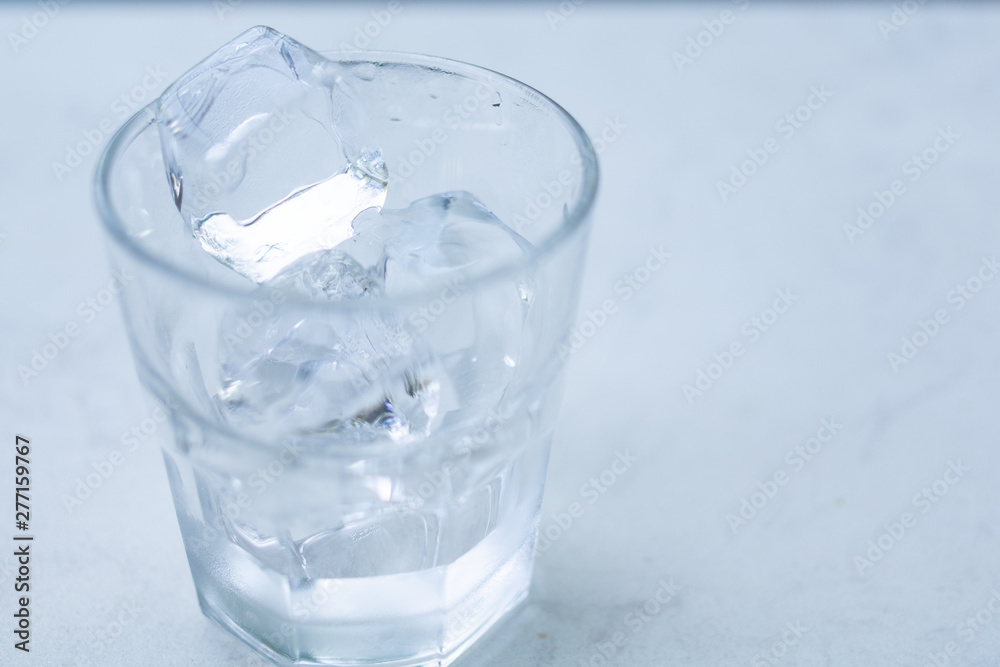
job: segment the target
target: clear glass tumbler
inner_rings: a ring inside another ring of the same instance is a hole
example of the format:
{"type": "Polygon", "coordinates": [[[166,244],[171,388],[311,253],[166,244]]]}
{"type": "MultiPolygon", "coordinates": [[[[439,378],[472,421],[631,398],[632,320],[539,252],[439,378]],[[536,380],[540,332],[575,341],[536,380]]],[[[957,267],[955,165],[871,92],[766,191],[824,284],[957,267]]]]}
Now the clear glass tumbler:
{"type": "Polygon", "coordinates": [[[97,169],[97,208],[109,235],[112,267],[134,277],[122,296],[123,315],[141,382],[168,414],[172,432],[161,444],[190,566],[202,611],[272,661],[287,665],[448,665],[527,595],[549,450],[558,409],[563,362],[560,344],[573,325],[598,170],[592,146],[579,125],[552,100],[516,80],[475,66],[424,56],[366,52],[337,55],[366,108],[385,110],[366,119],[383,152],[389,175],[389,201],[402,206],[437,193],[469,191],[529,243],[521,255],[485,273],[454,272],[401,296],[341,301],[318,300],[254,284],[203,263],[202,251],[180,219],[166,173],[152,105],[132,117],[112,140],[97,169]],[[253,406],[225,402],[236,389],[254,393],[253,406]],[[406,401],[418,403],[420,419],[404,416],[406,401]],[[380,86],[365,87],[377,71],[380,86]]]}

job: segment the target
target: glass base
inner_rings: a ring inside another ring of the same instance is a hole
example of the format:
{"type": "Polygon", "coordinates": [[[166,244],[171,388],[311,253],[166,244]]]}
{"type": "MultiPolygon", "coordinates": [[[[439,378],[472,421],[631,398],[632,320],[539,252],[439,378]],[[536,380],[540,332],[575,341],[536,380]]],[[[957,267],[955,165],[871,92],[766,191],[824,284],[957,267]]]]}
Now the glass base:
{"type": "Polygon", "coordinates": [[[274,606],[236,594],[230,584],[195,570],[195,581],[202,611],[261,655],[282,667],[361,667],[444,667],[456,661],[470,646],[525,599],[530,585],[535,538],[533,520],[528,535],[524,535],[525,523],[510,522],[496,530],[471,551],[449,565],[428,570],[395,575],[306,582],[309,588],[288,592],[283,607],[291,613],[279,613],[274,606]],[[519,529],[521,540],[515,542],[510,532],[519,529]]]}

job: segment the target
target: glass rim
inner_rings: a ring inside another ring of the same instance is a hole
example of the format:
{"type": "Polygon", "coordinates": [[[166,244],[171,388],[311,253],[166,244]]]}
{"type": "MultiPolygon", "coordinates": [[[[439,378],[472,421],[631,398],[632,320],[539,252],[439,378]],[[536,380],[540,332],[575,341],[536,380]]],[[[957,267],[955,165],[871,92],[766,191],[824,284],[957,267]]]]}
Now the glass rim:
{"type": "MultiPolygon", "coordinates": [[[[479,275],[464,279],[465,289],[471,291],[537,264],[564,244],[585,226],[596,200],[599,172],[596,154],[591,140],[578,121],[561,106],[542,92],[514,78],[487,68],[444,57],[389,51],[322,51],[318,53],[339,55],[331,61],[350,63],[368,62],[372,63],[387,62],[418,65],[452,72],[480,82],[500,82],[509,87],[538,98],[559,118],[572,139],[581,158],[583,181],[579,192],[556,229],[546,235],[542,241],[513,261],[509,261],[479,275]]],[[[172,263],[135,242],[125,231],[125,227],[111,200],[111,174],[120,155],[154,121],[157,99],[139,110],[116,131],[102,152],[95,169],[94,188],[95,203],[102,225],[113,240],[134,258],[172,279],[194,285],[222,296],[240,299],[259,298],[259,293],[199,275],[172,263]]],[[[360,300],[320,301],[303,298],[296,294],[286,294],[282,304],[321,310],[372,310],[425,301],[438,295],[442,285],[436,283],[409,293],[360,300]]],[[[267,288],[267,282],[257,286],[267,288]]]]}

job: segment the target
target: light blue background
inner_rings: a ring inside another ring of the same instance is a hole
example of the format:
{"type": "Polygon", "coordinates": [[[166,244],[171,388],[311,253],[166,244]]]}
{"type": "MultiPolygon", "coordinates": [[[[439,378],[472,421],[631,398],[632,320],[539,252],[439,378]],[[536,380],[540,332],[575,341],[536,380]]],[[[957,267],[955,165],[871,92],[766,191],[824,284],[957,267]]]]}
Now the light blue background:
{"type": "MultiPolygon", "coordinates": [[[[554,2],[471,5],[409,3],[370,41],[370,48],[438,54],[490,67],[530,83],[565,106],[599,142],[603,178],[583,293],[581,321],[611,298],[616,310],[572,356],[567,393],[551,463],[542,527],[558,537],[538,559],[532,596],[524,608],[459,661],[465,666],[602,664],[598,651],[620,631],[627,640],[608,665],[768,665],[761,652],[786,665],[919,665],[954,641],[953,665],[1000,665],[1000,614],[984,611],[974,633],[966,623],[1000,591],[1000,476],[997,417],[1000,280],[989,281],[962,309],[949,293],[1000,250],[998,7],[927,2],[890,33],[890,4],[563,4],[554,2]],[[940,308],[949,319],[909,362],[893,370],[887,357],[940,308]],[[852,244],[844,229],[898,178],[906,191],[852,244]],[[780,470],[787,481],[735,535],[726,518],[780,470]],[[736,341],[744,351],[702,395],[686,400],[684,388],[736,341]],[[862,574],[855,561],[905,511],[916,521],[862,574]],[[771,138],[766,162],[724,201],[717,184],[771,138]],[[815,435],[825,417],[844,425],[801,470],[786,454],[815,435]],[[916,181],[903,165],[950,128],[958,137],[916,181]],[[969,468],[925,514],[914,496],[944,476],[951,460],[969,468]],[[645,263],[651,246],[672,254],[632,295],[618,283],[645,263]],[[781,121],[822,85],[830,94],[792,134],[781,121]],[[792,293],[794,303],[752,341],[752,317],[766,317],[779,289],[792,293]],[[582,487],[614,464],[619,452],[639,459],[600,493],[582,487]],[[634,614],[670,579],[680,590],[645,618],[634,614]],[[554,518],[575,501],[585,510],[561,535],[554,518]],[[674,58],[700,35],[704,45],[687,64],[674,58]],[[727,9],[731,23],[712,23],[727,9]]],[[[89,193],[95,153],[60,178],[52,165],[106,124],[120,125],[122,106],[151,70],[164,73],[154,92],[250,25],[266,23],[320,50],[346,44],[387,5],[242,4],[222,13],[208,0],[171,5],[69,3],[16,52],[8,36],[41,9],[34,2],[0,7],[0,285],[0,443],[23,433],[33,440],[33,654],[15,656],[11,638],[13,595],[4,555],[0,566],[0,664],[71,665],[80,657],[101,665],[254,665],[250,652],[199,614],[158,451],[141,445],[72,513],[62,500],[150,414],[139,393],[116,302],[91,318],[86,305],[109,281],[104,244],[89,193]],[[24,383],[17,369],[70,321],[81,330],[42,373],[24,383]]],[[[0,454],[0,491],[11,488],[12,455],[0,454]]]]}

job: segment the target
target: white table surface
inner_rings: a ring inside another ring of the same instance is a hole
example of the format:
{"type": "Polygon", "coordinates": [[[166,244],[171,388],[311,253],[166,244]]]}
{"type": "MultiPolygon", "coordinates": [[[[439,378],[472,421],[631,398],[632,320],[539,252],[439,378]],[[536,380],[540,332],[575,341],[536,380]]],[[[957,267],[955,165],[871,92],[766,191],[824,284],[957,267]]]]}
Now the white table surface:
{"type": "MultiPolygon", "coordinates": [[[[575,501],[586,510],[538,559],[532,593],[524,608],[469,652],[458,665],[925,665],[936,652],[951,665],[1000,665],[999,280],[986,281],[970,301],[953,292],[1000,250],[1000,123],[1000,7],[925,3],[892,33],[890,4],[582,4],[557,23],[558,1],[538,3],[407,4],[371,42],[370,48],[431,53],[481,64],[528,82],[562,103],[594,137],[609,129],[582,304],[589,311],[614,298],[619,308],[571,359],[569,385],[551,462],[542,529],[575,501]],[[628,301],[614,286],[643,263],[652,245],[673,256],[628,301]],[[702,395],[685,398],[687,385],[735,340],[743,352],[702,395]],[[778,471],[785,482],[735,535],[728,516],[778,471]],[[723,202],[717,183],[770,138],[768,160],[723,202]],[[947,319],[908,362],[893,369],[888,356],[940,309],[947,319]],[[898,178],[898,196],[882,216],[850,242],[844,228],[898,178]],[[800,465],[785,456],[816,433],[825,418],[842,425],[820,452],[800,465]],[[613,464],[619,451],[639,459],[597,498],[580,487],[613,464]],[[767,318],[778,289],[792,294],[794,304],[751,341],[752,317],[767,318]],[[725,29],[680,69],[674,56],[706,27],[725,29]],[[924,172],[905,163],[950,130],[951,143],[924,172]],[[830,92],[797,128],[777,122],[808,101],[813,86],[830,92]],[[903,533],[872,567],[856,562],[888,528],[903,533]],[[657,594],[661,580],[680,589],[647,617],[634,613],[657,594]],[[594,657],[620,632],[612,660],[594,657]],[[711,24],[728,7],[734,22],[711,24]],[[910,527],[892,527],[908,511],[910,527]]],[[[206,54],[251,25],[266,23],[318,49],[337,49],[387,5],[241,4],[221,15],[209,0],[171,5],[69,3],[15,51],[10,35],[41,9],[35,2],[0,6],[0,234],[0,442],[0,495],[11,496],[14,434],[32,438],[32,651],[27,656],[13,648],[12,546],[0,549],[0,665],[252,665],[251,651],[206,620],[198,610],[159,453],[140,446],[79,506],[68,512],[63,499],[117,447],[122,433],[147,418],[116,303],[91,318],[83,305],[109,282],[104,243],[89,195],[95,154],[58,178],[52,165],[108,118],[118,126],[122,99],[158,71],[155,93],[206,54]],[[23,382],[17,368],[71,321],[81,331],[38,376],[23,382]]],[[[13,544],[13,507],[5,499],[0,543],[13,544]]]]}

